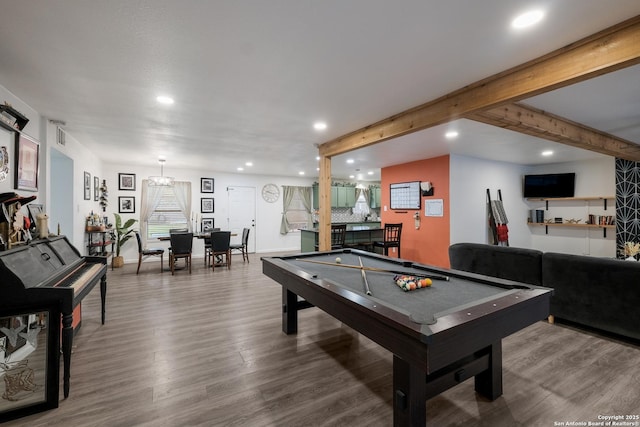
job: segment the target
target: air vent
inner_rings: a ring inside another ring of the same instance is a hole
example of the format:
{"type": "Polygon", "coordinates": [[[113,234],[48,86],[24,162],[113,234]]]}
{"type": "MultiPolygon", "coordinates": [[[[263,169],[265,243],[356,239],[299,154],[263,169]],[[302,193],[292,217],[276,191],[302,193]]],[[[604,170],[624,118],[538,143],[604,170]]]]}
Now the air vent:
{"type": "Polygon", "coordinates": [[[58,126],[56,129],[56,140],[57,144],[64,146],[66,145],[66,134],[64,130],[60,127],[58,126]]]}

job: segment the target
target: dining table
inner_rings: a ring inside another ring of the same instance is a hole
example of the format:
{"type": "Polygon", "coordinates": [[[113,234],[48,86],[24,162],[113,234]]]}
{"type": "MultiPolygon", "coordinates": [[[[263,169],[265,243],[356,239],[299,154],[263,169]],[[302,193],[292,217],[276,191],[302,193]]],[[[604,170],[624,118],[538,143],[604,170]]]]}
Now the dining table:
{"type": "MultiPolygon", "coordinates": [[[[210,237],[211,231],[202,231],[200,232],[194,232],[193,235],[194,238],[203,239],[210,237]]],[[[167,235],[165,236],[159,236],[156,238],[160,241],[169,241],[171,236],[167,235]]],[[[185,266],[174,266],[174,269],[181,269],[185,268],[185,266]]],[[[231,233],[229,236],[234,237],[239,235],[236,233],[231,233]]],[[[168,271],[170,270],[164,269],[168,271]]],[[[215,230],[218,231],[220,230],[215,230]]]]}

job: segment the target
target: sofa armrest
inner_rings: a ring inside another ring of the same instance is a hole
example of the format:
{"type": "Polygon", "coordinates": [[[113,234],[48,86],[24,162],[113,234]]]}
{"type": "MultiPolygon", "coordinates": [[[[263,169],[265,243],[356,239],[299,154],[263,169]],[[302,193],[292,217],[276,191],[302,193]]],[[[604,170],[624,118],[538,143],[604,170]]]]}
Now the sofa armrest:
{"type": "Polygon", "coordinates": [[[639,340],[640,337],[640,263],[620,260],[548,252],[543,255],[543,264],[542,273],[544,285],[554,289],[554,295],[551,301],[551,312],[555,317],[639,340]]]}

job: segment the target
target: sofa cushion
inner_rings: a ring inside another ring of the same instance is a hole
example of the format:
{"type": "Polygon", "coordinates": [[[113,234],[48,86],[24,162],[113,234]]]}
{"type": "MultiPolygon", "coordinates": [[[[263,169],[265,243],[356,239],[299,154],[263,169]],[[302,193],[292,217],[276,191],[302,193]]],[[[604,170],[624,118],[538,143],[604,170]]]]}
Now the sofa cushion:
{"type": "Polygon", "coordinates": [[[555,317],[640,340],[640,262],[636,262],[548,252],[542,256],[542,274],[544,285],[554,289],[554,295],[551,301],[551,312],[555,317]]]}
{"type": "Polygon", "coordinates": [[[458,243],[449,246],[449,255],[451,268],[464,271],[521,282],[538,286],[543,286],[542,279],[542,251],[531,249],[472,243],[458,243]]]}

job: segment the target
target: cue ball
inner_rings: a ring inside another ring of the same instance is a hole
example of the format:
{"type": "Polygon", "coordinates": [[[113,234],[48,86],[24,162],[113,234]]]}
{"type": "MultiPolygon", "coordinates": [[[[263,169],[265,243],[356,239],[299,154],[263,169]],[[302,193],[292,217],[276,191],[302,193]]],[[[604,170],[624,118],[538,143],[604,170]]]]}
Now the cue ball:
{"type": "Polygon", "coordinates": [[[340,264],[341,262],[341,258],[339,257],[338,256],[335,260],[336,263],[340,264]]]}

